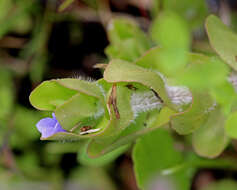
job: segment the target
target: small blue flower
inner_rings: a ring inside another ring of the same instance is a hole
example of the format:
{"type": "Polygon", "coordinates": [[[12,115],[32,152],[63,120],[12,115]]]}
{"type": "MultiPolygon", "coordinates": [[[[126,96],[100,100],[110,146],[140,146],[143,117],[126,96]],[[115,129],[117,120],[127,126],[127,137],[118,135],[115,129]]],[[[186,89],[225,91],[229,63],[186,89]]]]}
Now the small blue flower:
{"type": "Polygon", "coordinates": [[[41,138],[46,138],[51,136],[59,132],[66,132],[66,130],[64,130],[57,120],[54,113],[52,114],[53,118],[49,118],[49,117],[41,119],[36,125],[36,126],[38,130],[41,134],[41,138]]]}

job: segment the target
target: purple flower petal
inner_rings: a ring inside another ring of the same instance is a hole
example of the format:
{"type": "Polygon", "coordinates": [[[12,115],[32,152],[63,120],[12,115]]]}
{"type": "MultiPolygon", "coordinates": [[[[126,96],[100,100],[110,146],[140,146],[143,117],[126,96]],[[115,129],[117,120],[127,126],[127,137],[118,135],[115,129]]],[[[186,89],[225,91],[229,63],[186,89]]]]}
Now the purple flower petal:
{"type": "Polygon", "coordinates": [[[55,114],[56,113],[52,113],[53,119],[57,120],[55,114]]]}
{"type": "Polygon", "coordinates": [[[54,113],[52,114],[53,118],[49,118],[49,117],[41,119],[36,125],[36,126],[38,130],[41,134],[42,139],[43,138],[46,138],[51,136],[59,132],[66,132],[66,130],[64,130],[57,120],[54,113]]]}
{"type": "Polygon", "coordinates": [[[44,118],[39,121],[36,125],[36,126],[38,130],[38,131],[42,133],[42,130],[46,127],[52,127],[56,125],[57,122],[58,121],[51,118],[47,117],[48,118],[44,118]]]}

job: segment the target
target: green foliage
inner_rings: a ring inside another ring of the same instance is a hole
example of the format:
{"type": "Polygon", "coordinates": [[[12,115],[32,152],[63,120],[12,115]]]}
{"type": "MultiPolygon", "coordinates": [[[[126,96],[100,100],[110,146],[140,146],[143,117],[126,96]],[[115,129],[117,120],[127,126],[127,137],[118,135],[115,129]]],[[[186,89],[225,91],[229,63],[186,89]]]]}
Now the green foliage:
{"type": "Polygon", "coordinates": [[[189,87],[193,89],[204,89],[204,88],[208,89],[214,88],[225,81],[229,72],[229,68],[219,59],[215,57],[207,56],[201,54],[191,53],[189,56],[189,60],[190,64],[184,69],[180,73],[177,77],[179,82],[180,83],[189,87]]]}
{"type": "Polygon", "coordinates": [[[118,156],[122,154],[128,149],[130,145],[126,145],[119,147],[119,148],[104,155],[97,158],[92,158],[88,157],[87,152],[87,146],[84,146],[84,147],[81,152],[80,150],[78,153],[78,159],[81,164],[88,166],[93,166],[100,167],[108,164],[115,160],[118,156]]]}
{"type": "Polygon", "coordinates": [[[187,26],[185,21],[182,20],[179,16],[172,12],[164,12],[156,19],[155,19],[151,27],[151,34],[152,38],[158,45],[162,47],[162,53],[160,53],[160,60],[159,65],[160,63],[167,73],[172,74],[173,74],[186,65],[188,57],[187,58],[187,53],[189,49],[190,43],[190,34],[187,26]],[[175,30],[175,34],[174,36],[174,32],[175,30]]]}
{"type": "Polygon", "coordinates": [[[237,95],[236,97],[236,92],[232,84],[231,84],[227,81],[225,81],[221,84],[220,84],[214,88],[210,91],[211,96],[215,99],[218,104],[220,104],[222,109],[223,113],[227,115],[230,114],[232,108],[236,101],[237,95]]]}
{"type": "Polygon", "coordinates": [[[206,28],[210,42],[211,45],[218,54],[229,66],[235,70],[237,70],[236,53],[237,49],[236,47],[237,39],[237,35],[232,31],[225,25],[222,23],[220,19],[213,15],[210,15],[206,20],[206,28]]]}
{"type": "Polygon", "coordinates": [[[93,139],[88,146],[88,155],[91,157],[97,157],[106,153],[104,151],[104,146],[111,144],[124,129],[129,126],[129,124],[133,121],[134,117],[130,105],[130,99],[128,95],[129,91],[128,89],[122,86],[118,86],[116,92],[117,90],[117,109],[119,112],[119,119],[112,105],[108,104],[109,111],[110,115],[110,120],[107,126],[101,126],[103,130],[102,130],[100,135],[98,135],[98,138],[93,139]]]}
{"type": "Polygon", "coordinates": [[[31,24],[28,14],[30,11],[34,6],[32,2],[27,0],[18,1],[6,0],[2,0],[0,3],[0,7],[1,11],[0,16],[0,22],[1,26],[0,33],[0,37],[2,37],[10,31],[15,29],[16,30],[18,29],[22,30],[23,33],[27,31],[31,24]],[[16,10],[11,11],[13,6],[17,7],[14,9],[16,10]],[[11,12],[10,16],[9,13],[9,12],[11,12]],[[18,26],[21,24],[21,27],[18,26]]]}
{"type": "Polygon", "coordinates": [[[174,130],[178,133],[184,135],[190,134],[191,133],[198,129],[199,127],[203,126],[209,116],[208,110],[212,108],[214,106],[214,102],[211,98],[207,93],[192,93],[192,97],[193,101],[189,108],[187,108],[184,112],[180,112],[176,114],[173,115],[171,119],[171,125],[174,130]]]}
{"type": "Polygon", "coordinates": [[[227,145],[229,139],[228,138],[225,133],[224,127],[226,119],[226,118],[218,107],[215,110],[208,114],[209,116],[206,122],[197,130],[193,133],[192,141],[193,145],[194,148],[197,153],[202,156],[211,158],[216,157],[221,154],[224,149],[227,145]]]}
{"type": "Polygon", "coordinates": [[[59,10],[60,11],[62,11],[71,5],[74,1],[75,0],[64,0],[64,2],[60,5],[59,10]]]}
{"type": "Polygon", "coordinates": [[[164,12],[156,19],[155,19],[151,27],[151,35],[154,42],[155,42],[164,48],[170,49],[168,48],[170,48],[174,49],[174,47],[177,51],[181,49],[183,51],[187,51],[189,47],[190,44],[189,33],[188,29],[186,25],[186,22],[182,20],[179,16],[172,12],[164,12]],[[175,36],[174,33],[173,33],[175,30],[175,36]]]}
{"type": "Polygon", "coordinates": [[[204,20],[206,17],[208,13],[207,6],[207,4],[205,0],[192,0],[194,1],[184,0],[177,1],[175,0],[164,0],[163,2],[164,10],[167,10],[172,11],[178,14],[184,18],[191,29],[197,29],[201,27],[202,27],[204,20]]]}
{"type": "MultiPolygon", "coordinates": [[[[172,138],[167,131],[160,129],[157,130],[144,136],[138,140],[133,150],[133,156],[134,166],[137,182],[141,189],[145,189],[155,181],[156,177],[162,176],[162,170],[178,165],[182,162],[183,158],[180,152],[176,151],[174,147],[174,142],[172,138]]],[[[169,176],[168,181],[170,185],[178,189],[183,190],[187,189],[188,190],[190,185],[188,181],[189,177],[185,171],[181,171],[169,176]]]]}
{"type": "MultiPolygon", "coordinates": [[[[106,47],[105,52],[108,57],[108,64],[103,64],[103,78],[96,81],[86,81],[81,78],[77,79],[69,78],[45,81],[35,88],[30,96],[30,102],[36,109],[54,112],[58,121],[66,132],[59,132],[40,140],[51,140],[62,141],[67,144],[53,143],[45,147],[47,153],[60,153],[77,152],[79,162],[83,165],[101,167],[110,163],[127,150],[135,142],[132,152],[136,177],[138,185],[141,189],[147,189],[156,185],[155,180],[163,182],[171,189],[184,190],[190,189],[192,176],[197,169],[205,167],[224,168],[232,166],[232,162],[226,164],[225,160],[206,160],[194,155],[186,150],[191,144],[195,152],[201,157],[214,158],[220,155],[228,145],[230,138],[237,138],[236,125],[236,84],[235,79],[231,80],[230,73],[237,68],[236,42],[237,36],[215,16],[209,16],[206,21],[206,28],[210,43],[218,55],[203,53],[191,52],[193,32],[203,27],[201,25],[207,13],[205,1],[172,0],[162,1],[152,1],[155,6],[152,11],[152,20],[148,34],[143,31],[135,19],[124,17],[116,17],[110,20],[107,27],[107,33],[110,44],[106,47]],[[179,145],[185,153],[177,150],[175,145],[179,145]],[[181,138],[180,135],[189,135],[188,138],[181,138]],[[177,131],[176,136],[170,135],[177,131]]],[[[33,41],[29,43],[22,57],[31,57],[37,49],[42,49],[34,58],[30,71],[32,81],[36,82],[41,80],[46,68],[44,64],[48,61],[48,53],[43,49],[48,37],[45,30],[50,28],[50,23],[46,19],[40,21],[33,41]],[[42,31],[39,26],[45,26],[42,31]],[[37,31],[41,31],[37,36],[37,31]]],[[[34,125],[41,116],[28,110],[18,107],[14,116],[16,124],[15,130],[22,134],[23,140],[13,137],[11,142],[14,147],[23,146],[37,138],[31,130],[24,134],[25,126],[34,125]],[[28,120],[21,120],[27,116],[28,120]]],[[[12,111],[12,88],[7,88],[0,83],[0,90],[4,86],[0,94],[0,102],[5,109],[0,113],[0,117],[4,118],[12,111]],[[9,101],[3,102],[7,97],[9,101]]],[[[36,154],[31,156],[27,155],[23,161],[19,161],[27,174],[31,170],[36,172],[42,169],[39,167],[27,169],[26,162],[31,162],[38,166],[36,154]]],[[[66,0],[61,5],[59,10],[64,10],[74,1],[66,0]]],[[[95,5],[96,1],[87,1],[91,4],[95,5]]],[[[7,73],[5,80],[11,80],[7,73]]]]}
{"type": "MultiPolygon", "coordinates": [[[[193,145],[197,153],[203,156],[210,157],[214,157],[221,153],[227,143],[227,139],[223,132],[225,123],[225,118],[216,125],[211,124],[216,116],[215,112],[216,108],[216,102],[221,106],[219,111],[221,115],[229,113],[235,100],[235,94],[233,86],[225,81],[229,73],[229,68],[220,60],[216,57],[193,53],[188,53],[190,39],[188,29],[181,17],[171,12],[164,12],[158,19],[154,21],[151,31],[152,37],[156,43],[160,44],[162,48],[155,47],[148,51],[144,55],[138,54],[135,56],[121,57],[116,55],[110,62],[106,67],[104,73],[104,79],[94,82],[89,82],[78,79],[63,79],[47,81],[43,83],[34,90],[30,97],[31,102],[36,108],[54,111],[59,122],[69,132],[58,133],[43,140],[80,140],[93,138],[89,143],[87,151],[90,157],[97,157],[128,143],[146,133],[169,123],[174,130],[183,135],[194,133],[193,138],[193,145]],[[142,111],[148,114],[144,120],[139,120],[146,115],[137,116],[132,104],[132,96],[137,93],[152,93],[153,89],[153,98],[157,98],[156,103],[160,100],[161,107],[165,107],[160,111],[141,107],[142,111]],[[190,88],[192,102],[187,104],[179,105],[173,103],[172,98],[169,85],[170,84],[181,84],[190,88]],[[98,129],[98,131],[92,134],[80,135],[77,128],[84,125],[93,126],[93,129],[98,129]],[[174,37],[169,27],[170,26],[180,29],[178,41],[174,37]],[[212,131],[216,126],[214,138],[206,138],[205,131],[212,131]],[[163,56],[171,59],[169,55],[174,55],[175,59],[173,61],[163,60],[163,56]],[[95,117],[99,110],[104,110],[99,117],[95,117]],[[223,87],[227,89],[224,93],[219,90],[223,87]],[[214,144],[217,137],[219,145],[214,144]],[[207,141],[210,146],[203,146],[207,141]],[[175,50],[177,55],[169,52],[175,50]],[[147,129],[143,127],[146,122],[147,129]],[[134,120],[135,125],[131,124],[134,120]],[[183,57],[179,61],[179,57],[183,57]],[[130,129],[132,125],[134,129],[130,129]]],[[[124,19],[116,19],[111,21],[109,31],[109,36],[111,43],[111,47],[132,39],[136,41],[136,43],[143,44],[144,50],[149,48],[149,40],[133,21],[124,19]]],[[[123,53],[128,53],[127,49],[123,53]]],[[[124,50],[122,47],[118,50],[124,50]]]]}
{"type": "Polygon", "coordinates": [[[74,90],[69,89],[62,86],[55,81],[54,80],[52,81],[46,81],[44,82],[40,85],[31,93],[30,97],[30,101],[32,105],[41,110],[46,110],[51,111],[55,109],[58,106],[62,104],[71,97],[76,94],[76,91],[74,90]]]}
{"type": "Polygon", "coordinates": [[[144,33],[137,25],[133,20],[120,18],[119,19],[115,19],[110,22],[108,26],[108,36],[111,43],[112,44],[108,46],[105,51],[109,58],[112,59],[116,59],[116,58],[129,61],[133,61],[137,58],[139,57],[147,50],[151,47],[151,44],[149,39],[144,33]]]}
{"type": "Polygon", "coordinates": [[[143,85],[156,91],[167,106],[174,108],[168,97],[167,93],[164,86],[164,83],[161,77],[156,73],[135,65],[128,62],[123,61],[119,60],[113,60],[107,67],[105,71],[104,76],[105,80],[109,82],[134,82],[139,83],[143,85]]]}
{"type": "Polygon", "coordinates": [[[154,130],[161,127],[166,125],[169,121],[170,120],[170,116],[174,113],[173,111],[166,107],[161,110],[158,114],[156,110],[148,114],[141,114],[136,118],[135,122],[132,123],[118,135],[113,139],[103,140],[105,139],[94,141],[90,142],[94,144],[96,150],[101,150],[100,154],[97,153],[97,156],[99,156],[109,152],[123,145],[127,144],[143,135],[153,131],[154,130]],[[145,123],[144,119],[146,119],[145,123]]]}
{"type": "Polygon", "coordinates": [[[95,114],[97,106],[96,99],[92,97],[89,97],[85,95],[81,94],[78,94],[74,96],[69,100],[55,110],[55,114],[59,121],[61,125],[63,125],[65,129],[70,130],[82,120],[88,118],[94,114],[95,114]]]}

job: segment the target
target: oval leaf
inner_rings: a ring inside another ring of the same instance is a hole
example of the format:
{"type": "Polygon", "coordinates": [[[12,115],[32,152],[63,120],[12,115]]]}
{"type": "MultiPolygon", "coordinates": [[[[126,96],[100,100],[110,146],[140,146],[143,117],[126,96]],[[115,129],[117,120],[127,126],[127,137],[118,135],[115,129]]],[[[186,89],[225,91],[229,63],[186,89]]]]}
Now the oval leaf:
{"type": "Polygon", "coordinates": [[[57,108],[56,107],[55,113],[56,117],[59,122],[63,127],[66,131],[71,129],[81,121],[84,119],[91,117],[92,119],[96,119],[96,115],[101,116],[102,116],[103,112],[103,107],[98,105],[98,100],[92,97],[82,94],[75,94],[71,99],[67,101],[62,105],[57,108]]]}
{"type": "Polygon", "coordinates": [[[74,95],[78,92],[77,91],[66,88],[56,82],[57,81],[52,80],[50,81],[46,81],[42,83],[34,89],[29,98],[32,105],[36,108],[40,110],[45,110],[52,111],[56,109],[56,107],[62,104],[69,99],[74,95]]]}
{"type": "Polygon", "coordinates": [[[212,158],[216,157],[222,153],[228,142],[228,138],[225,133],[224,126],[226,119],[222,112],[221,112],[220,108],[216,108],[215,110],[211,112],[209,117],[205,124],[197,130],[194,133],[192,139],[193,146],[195,151],[201,156],[212,158]]]}
{"type": "Polygon", "coordinates": [[[206,29],[209,39],[210,43],[219,56],[232,68],[237,71],[237,45],[236,47],[237,41],[237,35],[232,31],[224,24],[222,22],[219,18],[213,15],[210,15],[206,20],[206,29]]]}
{"type": "Polygon", "coordinates": [[[163,129],[159,129],[153,132],[146,135],[139,139],[133,149],[132,157],[134,162],[134,167],[136,178],[138,185],[141,189],[148,189],[152,183],[156,182],[157,179],[164,179],[169,181],[168,187],[174,187],[178,190],[188,190],[190,187],[189,178],[186,172],[180,171],[172,175],[162,177],[162,170],[172,167],[176,166],[182,162],[183,160],[181,153],[174,149],[174,142],[168,131],[166,131],[163,129]]]}
{"type": "Polygon", "coordinates": [[[148,70],[145,69],[136,65],[125,61],[119,60],[112,60],[107,67],[104,73],[104,79],[108,82],[114,83],[119,82],[136,82],[142,84],[150,89],[153,89],[161,98],[167,106],[171,108],[176,109],[176,105],[172,104],[170,99],[169,98],[165,88],[164,83],[161,77],[156,73],[152,71],[148,70]]]}

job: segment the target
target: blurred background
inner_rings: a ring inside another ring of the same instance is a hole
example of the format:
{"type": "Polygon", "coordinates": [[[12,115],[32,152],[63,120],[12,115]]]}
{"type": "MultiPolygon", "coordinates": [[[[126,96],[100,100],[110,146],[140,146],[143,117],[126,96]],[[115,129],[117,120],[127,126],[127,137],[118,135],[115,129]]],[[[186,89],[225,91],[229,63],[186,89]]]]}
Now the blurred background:
{"type": "MultiPolygon", "coordinates": [[[[213,13],[219,15],[226,24],[231,26],[233,30],[237,31],[237,0],[193,0],[105,0],[74,0],[69,1],[59,0],[0,0],[0,190],[21,190],[25,189],[46,190],[137,190],[131,158],[130,150],[116,158],[111,164],[101,165],[84,162],[78,157],[76,144],[71,143],[67,144],[62,142],[59,143],[40,141],[40,134],[34,125],[41,119],[51,114],[37,111],[30,105],[28,98],[31,91],[41,82],[48,79],[70,77],[76,78],[80,76],[87,78],[98,79],[102,77],[102,72],[98,69],[92,68],[96,63],[108,63],[104,50],[109,44],[106,32],[108,22],[111,18],[119,16],[134,18],[142,29],[147,32],[153,18],[166,6],[169,1],[174,2],[170,8],[180,14],[190,26],[192,37],[192,50],[202,52],[211,52],[203,26],[204,20],[208,14],[213,13]]],[[[223,179],[227,177],[237,179],[237,173],[232,171],[204,169],[197,172],[192,182],[192,190],[204,189],[212,181],[223,179]]]]}

